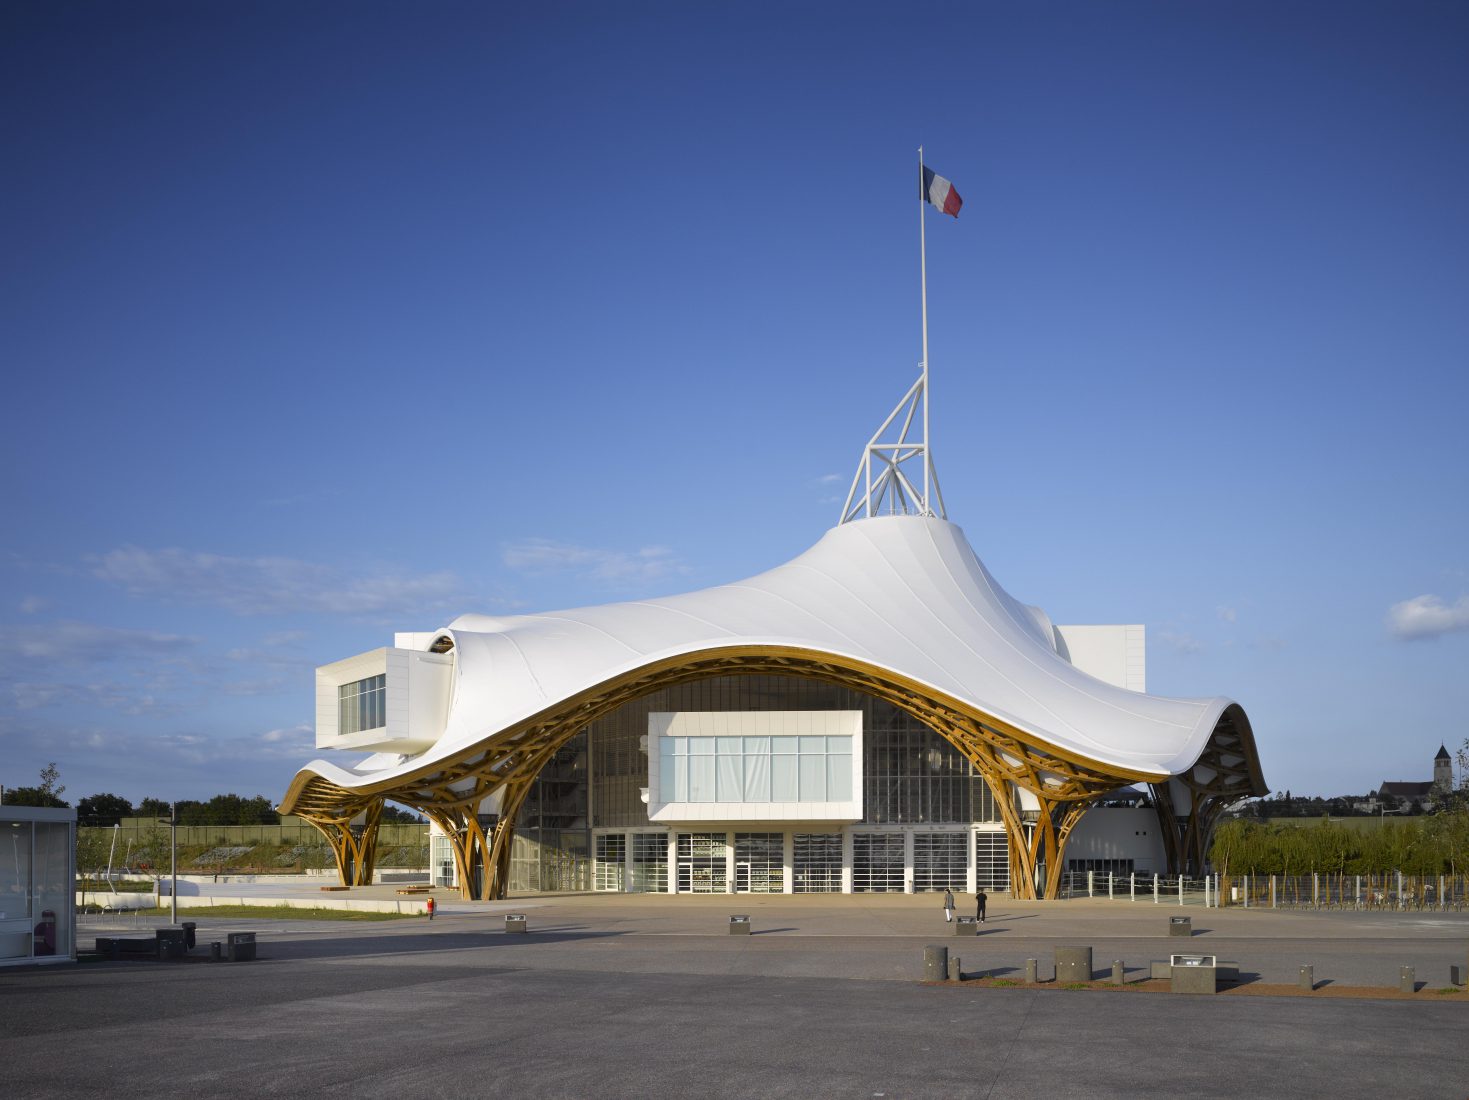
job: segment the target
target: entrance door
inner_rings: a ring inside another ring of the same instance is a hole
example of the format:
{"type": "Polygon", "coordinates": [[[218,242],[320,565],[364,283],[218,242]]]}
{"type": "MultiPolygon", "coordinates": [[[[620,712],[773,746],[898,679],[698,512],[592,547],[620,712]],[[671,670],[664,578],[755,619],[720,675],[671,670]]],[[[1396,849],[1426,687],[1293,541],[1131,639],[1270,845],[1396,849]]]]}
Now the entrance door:
{"type": "Polygon", "coordinates": [[[736,864],[735,877],[735,893],[750,893],[750,874],[751,866],[749,862],[740,862],[736,864]]]}

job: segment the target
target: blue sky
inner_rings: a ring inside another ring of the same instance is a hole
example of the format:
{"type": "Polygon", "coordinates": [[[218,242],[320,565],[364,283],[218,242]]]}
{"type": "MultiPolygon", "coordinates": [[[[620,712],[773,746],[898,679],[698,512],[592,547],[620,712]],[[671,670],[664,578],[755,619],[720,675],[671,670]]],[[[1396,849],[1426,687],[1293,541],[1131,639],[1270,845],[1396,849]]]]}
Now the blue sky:
{"type": "Polygon", "coordinates": [[[1061,622],[1145,622],[1152,692],[1235,697],[1250,713],[1271,787],[1328,794],[1430,776],[1433,752],[1469,735],[1469,450],[1465,430],[1469,317],[1469,9],[1461,3],[827,4],[8,4],[0,16],[1,141],[7,152],[0,296],[4,524],[0,524],[0,784],[28,784],[54,759],[72,798],[106,789],[135,798],[280,793],[312,750],[312,668],[471,611],[530,610],[666,594],[750,575],[796,555],[833,523],[861,446],[914,377],[920,352],[915,148],[964,195],[960,219],[928,219],[934,449],[950,513],[1004,586],[1061,622]]]}

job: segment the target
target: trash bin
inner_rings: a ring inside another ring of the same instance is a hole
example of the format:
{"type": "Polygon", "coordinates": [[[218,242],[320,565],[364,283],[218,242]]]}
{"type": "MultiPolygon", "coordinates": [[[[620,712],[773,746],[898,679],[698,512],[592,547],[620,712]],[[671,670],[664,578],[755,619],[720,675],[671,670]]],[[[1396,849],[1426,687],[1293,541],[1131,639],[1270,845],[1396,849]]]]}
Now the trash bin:
{"type": "Polygon", "coordinates": [[[523,914],[507,913],[505,920],[505,931],[508,933],[525,933],[528,931],[527,926],[527,917],[523,914]]]}
{"type": "Polygon", "coordinates": [[[978,923],[976,917],[958,917],[955,921],[952,934],[956,936],[973,936],[977,935],[978,923]]]}
{"type": "Polygon", "coordinates": [[[196,945],[196,934],[197,922],[182,922],[181,926],[184,932],[186,948],[192,950],[196,945]]]}
{"type": "Polygon", "coordinates": [[[1191,918],[1186,916],[1175,916],[1169,918],[1169,937],[1191,937],[1191,918]]]}
{"type": "Polygon", "coordinates": [[[233,932],[226,935],[226,957],[230,962],[251,961],[256,960],[256,934],[252,932],[233,932]]]}
{"type": "Polygon", "coordinates": [[[733,935],[749,935],[751,932],[751,919],[749,915],[732,915],[729,919],[729,933],[733,935]]]}
{"type": "Polygon", "coordinates": [[[183,959],[188,951],[184,929],[172,927],[155,929],[158,959],[183,959]]]}

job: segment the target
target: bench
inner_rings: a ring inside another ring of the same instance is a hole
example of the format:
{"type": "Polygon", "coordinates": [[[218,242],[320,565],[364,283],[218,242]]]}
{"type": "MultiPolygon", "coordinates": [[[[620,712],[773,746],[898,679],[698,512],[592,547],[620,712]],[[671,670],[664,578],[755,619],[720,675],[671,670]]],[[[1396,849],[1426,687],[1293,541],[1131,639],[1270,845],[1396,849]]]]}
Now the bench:
{"type": "Polygon", "coordinates": [[[434,888],[430,885],[411,885],[398,888],[395,892],[399,895],[418,895],[430,893],[434,888]]]}
{"type": "Polygon", "coordinates": [[[333,885],[329,886],[322,886],[318,889],[324,892],[346,891],[350,890],[350,886],[333,885]]]}

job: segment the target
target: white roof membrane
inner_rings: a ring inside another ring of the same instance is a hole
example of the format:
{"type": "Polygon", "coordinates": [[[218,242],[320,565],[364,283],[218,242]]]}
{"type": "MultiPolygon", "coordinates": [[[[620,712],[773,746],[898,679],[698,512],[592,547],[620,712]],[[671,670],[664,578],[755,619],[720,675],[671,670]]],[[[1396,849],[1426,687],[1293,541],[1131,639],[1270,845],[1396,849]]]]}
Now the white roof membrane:
{"type": "Polygon", "coordinates": [[[435,762],[461,756],[474,745],[568,698],[654,662],[724,647],[783,646],[859,660],[928,686],[1035,737],[1041,743],[1101,765],[1160,777],[1182,773],[1197,760],[1230,699],[1174,699],[1128,691],[1085,674],[1058,655],[1045,613],[1010,598],[980,562],[958,526],[938,518],[890,515],[841,524],[796,559],[749,579],[677,596],[521,616],[462,615],[442,631],[454,637],[455,688],[445,733],[431,749],[410,758],[379,755],[350,770],[317,760],[307,769],[346,789],[377,783],[435,762]]]}

